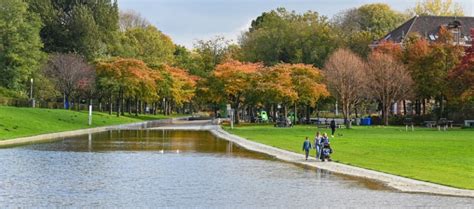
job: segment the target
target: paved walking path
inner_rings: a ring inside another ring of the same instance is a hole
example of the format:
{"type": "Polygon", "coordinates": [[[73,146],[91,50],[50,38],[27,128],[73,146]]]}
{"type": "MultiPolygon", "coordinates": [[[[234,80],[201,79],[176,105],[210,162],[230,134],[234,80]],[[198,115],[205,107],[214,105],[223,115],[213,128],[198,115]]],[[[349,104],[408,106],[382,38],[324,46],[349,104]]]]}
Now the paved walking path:
{"type": "Polygon", "coordinates": [[[407,178],[380,172],[333,162],[321,162],[314,159],[306,161],[304,159],[304,155],[284,150],[255,142],[229,133],[225,131],[218,125],[214,125],[209,121],[205,122],[201,121],[190,122],[180,121],[174,121],[173,124],[160,127],[151,128],[151,129],[182,130],[208,131],[218,137],[235,143],[249,150],[267,154],[275,157],[281,160],[313,167],[326,170],[337,173],[369,179],[378,181],[390,187],[404,192],[425,193],[445,195],[469,197],[474,197],[474,190],[459,189],[427,182],[407,178]]]}

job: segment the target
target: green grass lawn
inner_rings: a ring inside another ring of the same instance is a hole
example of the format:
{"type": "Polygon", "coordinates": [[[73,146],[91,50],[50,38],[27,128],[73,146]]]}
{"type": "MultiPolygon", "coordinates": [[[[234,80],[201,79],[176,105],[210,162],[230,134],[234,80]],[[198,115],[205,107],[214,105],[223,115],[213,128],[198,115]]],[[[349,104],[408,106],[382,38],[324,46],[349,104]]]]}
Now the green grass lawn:
{"type": "Polygon", "coordinates": [[[23,108],[0,106],[0,140],[10,139],[20,137],[37,135],[41,134],[88,128],[95,127],[130,123],[148,120],[162,119],[167,117],[160,115],[141,115],[137,117],[129,116],[116,117],[115,115],[109,115],[106,113],[93,112],[92,126],[88,126],[88,112],[81,112],[69,110],[51,109],[27,108],[23,108]]]}
{"type": "MultiPolygon", "coordinates": [[[[382,127],[355,127],[349,130],[345,129],[337,129],[335,138],[330,139],[334,152],[332,156],[333,160],[346,164],[389,173],[420,180],[466,189],[474,189],[474,129],[451,129],[445,132],[426,128],[416,128],[414,132],[405,132],[405,127],[382,127]]],[[[299,153],[303,153],[301,149],[305,135],[313,139],[317,128],[313,126],[298,126],[291,128],[275,128],[271,126],[240,126],[230,131],[228,127],[224,129],[250,140],[299,153]]],[[[330,129],[320,129],[321,132],[330,132],[330,129]]],[[[314,149],[311,154],[314,156],[314,149]]]]}

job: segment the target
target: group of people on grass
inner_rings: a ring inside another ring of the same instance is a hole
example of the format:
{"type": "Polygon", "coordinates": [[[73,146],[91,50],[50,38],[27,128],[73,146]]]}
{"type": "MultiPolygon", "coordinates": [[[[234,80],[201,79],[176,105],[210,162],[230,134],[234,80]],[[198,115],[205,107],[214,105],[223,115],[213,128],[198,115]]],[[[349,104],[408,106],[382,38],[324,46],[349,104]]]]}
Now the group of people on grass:
{"type": "Polygon", "coordinates": [[[312,148],[316,150],[316,159],[319,159],[324,162],[325,160],[330,161],[331,161],[330,154],[333,152],[331,147],[330,146],[330,142],[327,133],[323,133],[322,136],[319,131],[315,134],[314,142],[312,145],[308,137],[307,136],[303,144],[303,149],[305,152],[306,160],[308,160],[309,154],[309,153],[312,148]]]}

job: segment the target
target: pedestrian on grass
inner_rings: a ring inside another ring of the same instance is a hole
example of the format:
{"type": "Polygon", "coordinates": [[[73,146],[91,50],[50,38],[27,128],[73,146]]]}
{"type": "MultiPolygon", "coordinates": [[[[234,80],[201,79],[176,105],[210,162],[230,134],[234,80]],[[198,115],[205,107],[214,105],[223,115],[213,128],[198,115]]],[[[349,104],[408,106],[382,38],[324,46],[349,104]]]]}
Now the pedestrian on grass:
{"type": "Polygon", "coordinates": [[[314,140],[314,148],[316,151],[316,159],[319,159],[320,157],[321,143],[320,143],[322,135],[321,137],[321,135],[319,131],[317,131],[314,140]]]}
{"type": "Polygon", "coordinates": [[[307,136],[303,144],[303,150],[305,151],[306,161],[308,158],[311,147],[311,144],[308,137],[307,136]]]}
{"type": "Polygon", "coordinates": [[[332,132],[331,136],[334,137],[335,132],[336,128],[336,124],[335,119],[332,119],[331,123],[330,121],[331,134],[332,132]]]}

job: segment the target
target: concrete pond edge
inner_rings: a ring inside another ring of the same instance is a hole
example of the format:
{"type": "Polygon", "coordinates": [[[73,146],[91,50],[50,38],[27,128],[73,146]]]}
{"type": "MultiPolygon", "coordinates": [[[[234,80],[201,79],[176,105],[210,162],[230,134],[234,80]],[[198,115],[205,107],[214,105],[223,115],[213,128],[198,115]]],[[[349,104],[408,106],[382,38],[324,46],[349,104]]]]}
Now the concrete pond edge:
{"type": "Polygon", "coordinates": [[[180,118],[171,118],[169,119],[163,119],[147,121],[116,125],[91,128],[60,132],[43,134],[39,135],[10,139],[2,140],[0,142],[0,148],[6,148],[11,147],[31,144],[52,141],[63,138],[87,134],[91,134],[101,132],[112,130],[122,129],[126,129],[147,128],[147,126],[150,126],[158,124],[172,124],[176,120],[180,120],[180,118]]]}

